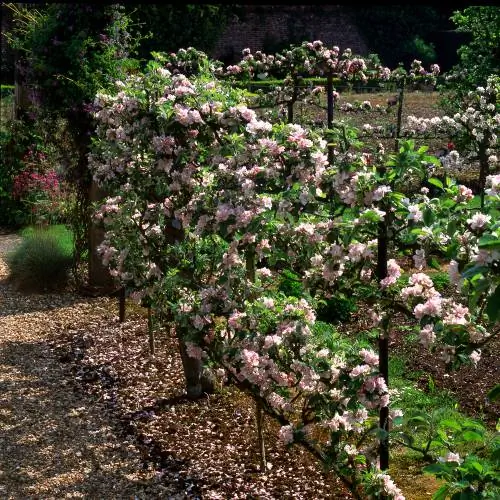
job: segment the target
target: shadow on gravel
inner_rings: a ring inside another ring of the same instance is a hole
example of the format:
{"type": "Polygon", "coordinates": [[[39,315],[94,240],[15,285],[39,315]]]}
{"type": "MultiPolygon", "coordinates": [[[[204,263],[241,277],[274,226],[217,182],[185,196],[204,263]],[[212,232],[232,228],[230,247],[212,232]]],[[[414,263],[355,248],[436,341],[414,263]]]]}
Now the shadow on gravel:
{"type": "Polygon", "coordinates": [[[83,396],[72,379],[69,366],[60,362],[48,342],[7,342],[0,345],[0,472],[0,498],[16,499],[73,497],[103,499],[144,498],[167,498],[172,499],[199,498],[193,483],[189,484],[176,473],[180,466],[174,457],[144,457],[131,439],[127,440],[117,436],[124,431],[117,428],[116,417],[107,413],[106,403],[83,396]],[[155,472],[151,462],[168,471],[155,472]]]}
{"type": "Polygon", "coordinates": [[[74,294],[67,293],[27,294],[14,291],[8,281],[4,279],[0,281],[0,317],[10,316],[36,312],[45,312],[81,303],[85,303],[90,301],[89,297],[81,296],[74,294]]]}

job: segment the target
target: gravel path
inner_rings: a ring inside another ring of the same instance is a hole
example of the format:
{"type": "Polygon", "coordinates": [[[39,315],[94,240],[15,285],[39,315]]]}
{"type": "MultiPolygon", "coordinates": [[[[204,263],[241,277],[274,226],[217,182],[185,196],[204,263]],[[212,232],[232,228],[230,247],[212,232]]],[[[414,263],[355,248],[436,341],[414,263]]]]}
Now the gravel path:
{"type": "Polygon", "coordinates": [[[195,402],[184,399],[184,379],[175,337],[164,332],[157,336],[157,356],[148,356],[147,319],[143,312],[137,313],[129,306],[125,323],[118,323],[116,299],[83,297],[70,293],[21,295],[6,282],[7,268],[2,258],[19,241],[12,235],[0,234],[0,500],[82,498],[96,500],[147,500],[154,499],[183,500],[338,500],[351,498],[337,478],[325,476],[319,464],[298,446],[288,451],[276,442],[278,425],[266,420],[265,430],[270,470],[259,473],[253,401],[232,387],[218,393],[195,402]]]}
{"type": "Polygon", "coordinates": [[[0,234],[0,498],[8,500],[78,498],[95,499],[182,498],[156,480],[152,471],[143,471],[140,453],[134,445],[116,436],[112,417],[107,414],[104,405],[75,390],[70,371],[58,358],[57,352],[53,347],[55,334],[69,328],[79,328],[110,315],[109,299],[82,298],[72,294],[50,295],[23,295],[14,291],[6,281],[7,269],[2,257],[19,242],[17,235],[0,234]]]}

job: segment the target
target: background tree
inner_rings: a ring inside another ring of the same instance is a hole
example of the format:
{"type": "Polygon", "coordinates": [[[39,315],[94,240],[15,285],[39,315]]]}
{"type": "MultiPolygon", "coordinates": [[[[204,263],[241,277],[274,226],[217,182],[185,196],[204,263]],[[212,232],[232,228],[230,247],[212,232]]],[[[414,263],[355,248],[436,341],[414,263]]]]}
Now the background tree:
{"type": "Polygon", "coordinates": [[[454,67],[455,76],[465,90],[470,90],[479,85],[485,86],[488,76],[500,72],[500,8],[493,6],[473,6],[454,12],[451,19],[457,27],[457,31],[470,34],[470,41],[459,48],[458,53],[460,60],[459,64],[454,67]]]}
{"type": "MultiPolygon", "coordinates": [[[[128,72],[137,69],[137,63],[128,56],[135,47],[135,41],[130,31],[130,20],[124,12],[124,7],[117,4],[110,5],[54,3],[35,8],[30,4],[6,4],[13,11],[13,28],[6,36],[11,46],[18,51],[17,69],[24,87],[28,88],[32,107],[30,115],[22,118],[27,122],[35,119],[35,124],[26,125],[52,132],[53,142],[57,145],[66,178],[74,184],[77,194],[77,201],[72,219],[76,246],[75,257],[80,257],[86,253],[89,237],[90,217],[89,212],[91,179],[87,166],[87,157],[94,125],[91,113],[93,100],[98,91],[104,89],[128,72]]],[[[91,271],[90,281],[94,280],[91,271]]]]}
{"type": "Polygon", "coordinates": [[[153,51],[175,52],[180,48],[186,48],[191,46],[208,54],[214,47],[221,34],[233,15],[242,15],[241,6],[229,4],[154,4],[126,4],[126,11],[134,23],[140,26],[143,35],[150,34],[142,40],[138,50],[138,57],[143,61],[148,61],[153,51]]]}

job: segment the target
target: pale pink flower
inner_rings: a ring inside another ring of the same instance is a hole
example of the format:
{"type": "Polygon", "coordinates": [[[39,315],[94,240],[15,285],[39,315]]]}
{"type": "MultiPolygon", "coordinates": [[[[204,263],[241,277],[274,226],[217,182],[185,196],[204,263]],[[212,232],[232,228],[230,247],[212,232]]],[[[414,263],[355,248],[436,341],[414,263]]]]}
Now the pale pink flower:
{"type": "Polygon", "coordinates": [[[275,305],[275,304],[273,299],[269,297],[264,297],[260,299],[266,308],[273,309],[275,305]]]}
{"type": "Polygon", "coordinates": [[[417,319],[420,319],[424,316],[429,316],[440,317],[442,313],[442,299],[440,295],[435,295],[430,298],[423,304],[417,304],[414,309],[414,314],[417,319]]]}
{"type": "Polygon", "coordinates": [[[242,327],[242,319],[246,317],[246,313],[243,313],[238,311],[234,311],[230,316],[228,319],[228,326],[233,329],[241,329],[242,327]]]}
{"type": "Polygon", "coordinates": [[[409,215],[408,213],[408,218],[409,220],[413,220],[416,222],[422,221],[423,219],[423,213],[420,209],[418,205],[409,205],[408,207],[409,215]]]}
{"type": "Polygon", "coordinates": [[[479,361],[481,357],[481,351],[479,348],[478,350],[474,350],[470,353],[469,357],[473,364],[474,364],[475,367],[479,361]]]}
{"type": "Polygon", "coordinates": [[[268,278],[272,276],[272,274],[271,270],[265,267],[264,267],[256,270],[256,274],[262,277],[268,278]]]}
{"type": "Polygon", "coordinates": [[[200,347],[190,342],[186,342],[186,352],[188,356],[196,359],[200,360],[202,359],[203,351],[200,347]]]}
{"type": "Polygon", "coordinates": [[[459,185],[458,187],[459,193],[456,198],[457,203],[458,202],[464,202],[468,201],[472,199],[474,195],[471,189],[463,185],[459,185]]]}
{"type": "Polygon", "coordinates": [[[258,367],[260,363],[260,357],[258,353],[254,351],[245,349],[244,348],[241,354],[241,357],[244,363],[250,367],[258,367]]]}
{"type": "Polygon", "coordinates": [[[452,260],[449,265],[448,273],[450,278],[451,283],[455,284],[455,285],[459,284],[461,279],[461,275],[459,271],[459,266],[457,261],[453,260],[452,260]]]}
{"type": "Polygon", "coordinates": [[[373,350],[369,349],[361,349],[360,354],[363,358],[365,363],[372,366],[377,366],[379,362],[379,356],[373,350]]]}
{"type": "Polygon", "coordinates": [[[422,270],[426,265],[426,258],[425,251],[422,249],[417,249],[413,257],[415,268],[422,270]]]}
{"type": "Polygon", "coordinates": [[[433,330],[433,325],[431,324],[427,324],[420,332],[420,343],[426,348],[427,348],[434,343],[436,336],[433,330]]]}
{"type": "Polygon", "coordinates": [[[443,323],[451,325],[464,325],[468,322],[465,317],[469,312],[468,308],[457,303],[453,303],[447,313],[443,319],[443,323]]]}
{"type": "Polygon", "coordinates": [[[281,427],[278,434],[279,441],[284,445],[287,445],[292,443],[294,439],[293,425],[287,425],[281,427]]]}
{"type": "Polygon", "coordinates": [[[195,315],[192,319],[193,326],[197,329],[200,330],[204,327],[205,323],[203,319],[200,315],[195,315]]]}
{"type": "Polygon", "coordinates": [[[282,342],[282,337],[278,335],[267,335],[264,340],[264,344],[263,348],[266,350],[271,348],[272,346],[276,345],[280,345],[282,342]]]}
{"type": "Polygon", "coordinates": [[[349,376],[353,379],[371,372],[372,368],[367,364],[361,364],[353,368],[349,374],[349,376]]]}
{"type": "Polygon", "coordinates": [[[460,464],[463,462],[463,459],[461,459],[459,454],[458,453],[448,452],[446,456],[439,459],[439,461],[444,462],[454,462],[460,464]]]}
{"type": "Polygon", "coordinates": [[[387,263],[387,277],[380,281],[381,288],[385,288],[395,283],[396,283],[397,279],[401,276],[401,268],[397,263],[395,259],[390,259],[387,263]]]}
{"type": "Polygon", "coordinates": [[[485,225],[489,223],[491,220],[491,216],[486,214],[479,213],[475,213],[470,219],[467,219],[467,222],[470,226],[472,230],[481,229],[483,229],[485,225]]]}

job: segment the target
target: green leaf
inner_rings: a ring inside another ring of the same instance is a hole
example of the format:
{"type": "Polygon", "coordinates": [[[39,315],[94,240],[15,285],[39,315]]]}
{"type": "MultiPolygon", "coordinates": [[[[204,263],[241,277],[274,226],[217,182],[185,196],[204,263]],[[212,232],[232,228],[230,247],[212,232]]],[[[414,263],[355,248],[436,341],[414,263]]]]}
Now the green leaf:
{"type": "Polygon", "coordinates": [[[462,428],[460,424],[457,421],[449,419],[445,419],[440,422],[440,426],[454,430],[460,431],[462,428]]]}
{"type": "Polygon", "coordinates": [[[429,183],[441,189],[443,189],[443,183],[438,179],[433,177],[428,180],[429,183]]]}
{"type": "Polygon", "coordinates": [[[430,226],[434,222],[435,218],[433,211],[429,208],[428,208],[424,210],[423,215],[423,220],[426,226],[430,226]]]}
{"type": "Polygon", "coordinates": [[[432,498],[432,500],[446,500],[449,491],[449,487],[446,483],[445,485],[441,486],[434,494],[432,498]]]}
{"type": "Polygon", "coordinates": [[[470,467],[474,469],[480,474],[483,472],[484,468],[480,463],[476,461],[471,461],[473,462],[468,462],[468,467],[470,467]]]}
{"type": "Polygon", "coordinates": [[[495,249],[500,249],[500,238],[494,235],[488,234],[480,238],[478,243],[478,247],[480,248],[495,249]]]}
{"type": "Polygon", "coordinates": [[[451,500],[471,500],[480,498],[482,497],[478,496],[473,492],[468,489],[468,490],[457,492],[452,495],[451,500]]]}
{"type": "Polygon", "coordinates": [[[500,399],[500,383],[498,384],[496,384],[492,389],[491,388],[487,394],[487,398],[488,398],[490,402],[494,402],[500,399]]]}
{"type": "Polygon", "coordinates": [[[424,473],[434,474],[441,473],[447,470],[447,466],[446,468],[443,464],[438,463],[434,463],[424,467],[423,470],[424,473]]]}
{"type": "Polygon", "coordinates": [[[440,271],[441,270],[441,266],[439,262],[436,258],[432,257],[428,263],[430,267],[434,268],[435,269],[440,271]]]}
{"type": "Polygon", "coordinates": [[[483,436],[476,432],[469,430],[464,432],[461,436],[462,437],[464,441],[469,442],[475,441],[482,442],[483,440],[483,436]]]}
{"type": "Polygon", "coordinates": [[[429,424],[426,418],[422,416],[415,416],[408,419],[408,424],[412,424],[416,426],[422,427],[423,426],[428,426],[429,424]]]}
{"type": "Polygon", "coordinates": [[[488,271],[489,269],[490,268],[486,266],[476,265],[466,270],[462,275],[465,278],[470,278],[478,274],[482,274],[488,271]]]}
{"type": "Polygon", "coordinates": [[[485,310],[487,315],[488,315],[489,319],[492,323],[496,322],[500,316],[500,286],[497,286],[494,292],[488,297],[487,301],[487,305],[485,310]]]}

